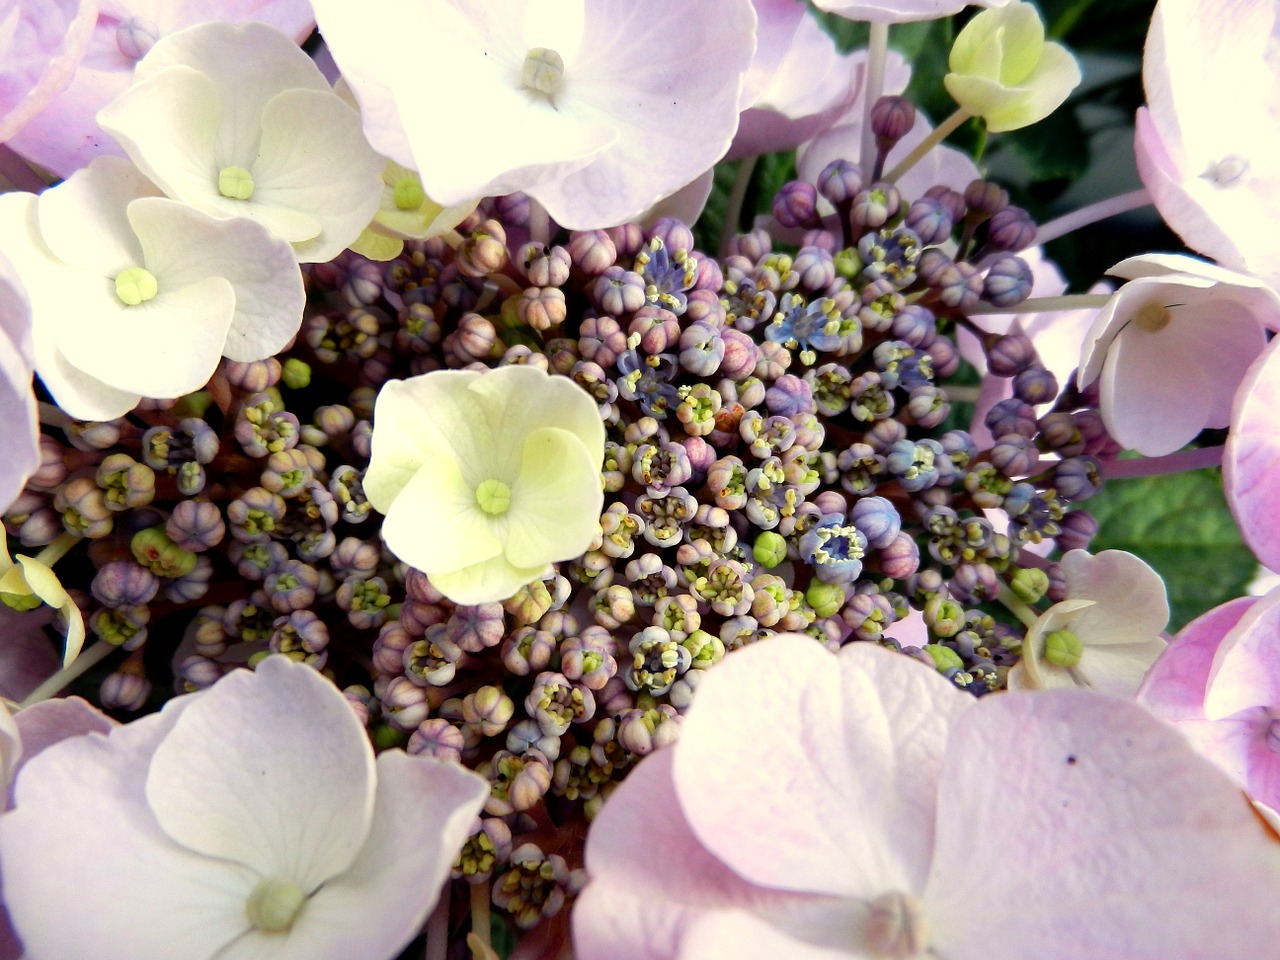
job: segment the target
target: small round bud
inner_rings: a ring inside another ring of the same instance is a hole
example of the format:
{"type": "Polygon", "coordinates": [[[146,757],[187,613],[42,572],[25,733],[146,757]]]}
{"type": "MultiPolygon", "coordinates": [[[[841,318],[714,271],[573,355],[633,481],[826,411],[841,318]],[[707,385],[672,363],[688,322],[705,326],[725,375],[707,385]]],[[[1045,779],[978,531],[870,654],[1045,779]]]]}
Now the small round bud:
{"type": "Polygon", "coordinates": [[[872,107],[871,116],[872,129],[877,141],[877,147],[886,150],[907,134],[915,124],[916,111],[912,102],[904,97],[890,95],[880,97],[872,107]]]}
{"type": "Polygon", "coordinates": [[[1048,634],[1044,639],[1044,659],[1057,666],[1064,667],[1072,667],[1079,663],[1083,650],[1083,645],[1077,635],[1070,631],[1060,630],[1048,634]]]}

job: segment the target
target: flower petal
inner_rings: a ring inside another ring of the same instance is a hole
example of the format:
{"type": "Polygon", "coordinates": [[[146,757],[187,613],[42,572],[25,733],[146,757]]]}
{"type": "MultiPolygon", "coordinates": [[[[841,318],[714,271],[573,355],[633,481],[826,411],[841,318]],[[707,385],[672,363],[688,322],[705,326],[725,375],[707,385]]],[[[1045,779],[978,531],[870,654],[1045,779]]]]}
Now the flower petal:
{"type": "Polygon", "coordinates": [[[148,268],[165,284],[183,286],[213,276],[228,280],[234,293],[234,313],[219,352],[233,361],[246,362],[267,359],[283,349],[300,329],[306,293],[293,249],[288,243],[272,236],[266,229],[249,219],[217,220],[190,207],[162,198],[142,199],[130,205],[129,218],[136,228],[148,268]]]}
{"type": "Polygon", "coordinates": [[[459,765],[389,750],[377,757],[377,791],[370,835],[350,868],[325,884],[310,899],[286,937],[253,931],[218,955],[218,960],[345,960],[352,957],[393,957],[418,933],[449,875],[449,871],[489,791],[487,782],[459,765]]]}
{"type": "Polygon", "coordinates": [[[503,545],[494,532],[492,519],[479,508],[475,491],[463,478],[455,461],[446,455],[421,466],[386,510],[381,533],[387,546],[396,557],[434,578],[502,555],[503,545]]]}
{"type": "Polygon", "coordinates": [[[935,671],[869,644],[848,644],[835,659],[809,636],[783,635],[743,647],[707,674],[684,724],[675,762],[675,784],[684,810],[698,838],[725,863],[751,882],[779,889],[871,900],[889,890],[919,890],[932,853],[935,781],[951,726],[974,704],[935,671]]]}
{"type": "Polygon", "coordinates": [[[154,751],[192,700],[183,698],[170,702],[162,712],[100,734],[69,738],[45,750],[25,764],[15,787],[15,808],[0,818],[0,856],[6,906],[30,956],[101,958],[105,960],[133,960],[139,956],[204,960],[248,929],[244,901],[258,878],[239,864],[207,858],[175,844],[161,832],[142,792],[147,766],[154,751]],[[68,889],[84,898],[75,911],[65,909],[68,889]],[[119,909],[124,902],[137,909],[119,909]]]}
{"type": "Polygon", "coordinates": [[[191,850],[252,868],[261,877],[284,877],[310,893],[351,866],[368,836],[374,802],[375,778],[372,750],[361,724],[338,689],[311,668],[278,656],[263,660],[255,670],[230,673],[188,706],[155,753],[146,778],[146,798],[161,828],[173,840],[191,850]]]}
{"type": "Polygon", "coordinates": [[[1280,649],[1274,641],[1280,630],[1280,588],[1274,588],[1244,613],[1236,625],[1223,639],[1217,651],[1208,683],[1204,706],[1205,717],[1211,720],[1225,718],[1251,707],[1262,706],[1280,712],[1280,649]]]}
{"type": "Polygon", "coordinates": [[[1280,408],[1280,337],[1272,342],[1247,371],[1237,390],[1232,417],[1233,427],[1227,438],[1223,462],[1223,480],[1227,499],[1242,535],[1249,547],[1264,565],[1273,568],[1280,567],[1280,431],[1275,430],[1275,411],[1280,408]]]}
{"type": "Polygon", "coordinates": [[[512,596],[522,587],[552,573],[550,563],[537,567],[526,568],[515,566],[501,554],[492,558],[455,571],[437,574],[429,578],[432,584],[442,593],[457,605],[469,605],[504,601],[512,596]]]}
{"type": "Polygon", "coordinates": [[[97,0],[26,0],[20,3],[6,4],[5,16],[0,21],[0,98],[0,144],[11,139],[69,83],[87,49],[98,14],[97,0]]]}
{"type": "Polygon", "coordinates": [[[1113,644],[1144,643],[1158,636],[1169,623],[1169,609],[1165,584],[1158,573],[1137,556],[1120,550],[1104,550],[1094,556],[1083,550],[1071,550],[1066,553],[1061,562],[1068,598],[1094,600],[1094,605],[1079,612],[1071,626],[1089,646],[1113,644]]]}
{"type": "Polygon", "coordinates": [[[521,472],[511,488],[512,499],[508,514],[504,551],[510,563],[522,567],[538,567],[548,562],[573,559],[585,551],[599,531],[599,520],[604,503],[599,460],[574,434],[558,427],[546,427],[531,432],[524,441],[521,472]]]}
{"type": "Polygon", "coordinates": [[[1182,736],[1136,705],[1082,690],[984,698],[953,732],[939,781],[937,842],[932,871],[923,898],[936,950],[952,960],[985,960],[1162,957],[1250,958],[1267,954],[1280,930],[1273,906],[1256,892],[1280,883],[1280,851],[1234,784],[1191,749],[1182,736]],[[972,919],[972,889],[981,888],[1002,936],[995,942],[972,919]],[[996,742],[1001,756],[1018,758],[994,774],[988,762],[996,742]],[[974,855],[974,837],[983,837],[982,855],[974,855]]]}
{"type": "Polygon", "coordinates": [[[137,198],[159,196],[160,192],[134,165],[118,157],[102,157],[58,185],[40,194],[38,203],[40,235],[53,254],[67,265],[110,278],[124,269],[143,264],[142,250],[127,217],[128,204],[137,198]]]}
{"type": "Polygon", "coordinates": [[[1242,597],[1214,608],[1187,624],[1178,634],[1152,666],[1138,691],[1137,699],[1158,715],[1172,722],[1204,718],[1203,707],[1207,684],[1214,658],[1223,639],[1238,623],[1240,619],[1257,601],[1257,597],[1242,597]]]}

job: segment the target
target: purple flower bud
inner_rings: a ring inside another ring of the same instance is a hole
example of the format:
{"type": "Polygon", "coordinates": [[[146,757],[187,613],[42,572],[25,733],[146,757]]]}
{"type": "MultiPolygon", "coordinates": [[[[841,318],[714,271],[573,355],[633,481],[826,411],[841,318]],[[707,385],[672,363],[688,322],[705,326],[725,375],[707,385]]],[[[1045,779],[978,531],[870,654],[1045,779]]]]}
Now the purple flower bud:
{"type": "Polygon", "coordinates": [[[761,358],[759,347],[751,337],[741,331],[731,328],[724,328],[720,334],[725,347],[725,351],[719,370],[721,375],[732,380],[741,380],[749,376],[755,369],[761,358]]]}
{"type": "Polygon", "coordinates": [[[684,330],[679,339],[680,352],[679,357],[682,368],[697,377],[709,377],[716,373],[726,352],[726,345],[718,329],[706,323],[696,323],[684,330]]]}
{"type": "Polygon", "coordinates": [[[855,164],[845,160],[835,160],[825,166],[816,179],[818,192],[834,205],[850,202],[862,189],[863,183],[861,172],[855,164]]]}
{"type": "Polygon", "coordinates": [[[895,185],[882,181],[877,181],[855,195],[850,215],[851,225],[858,237],[867,231],[880,228],[892,218],[897,216],[900,210],[901,196],[895,185]]]}
{"type": "Polygon", "coordinates": [[[891,329],[891,335],[894,339],[902,341],[913,347],[926,348],[937,338],[937,323],[933,313],[923,306],[912,304],[907,306],[894,317],[891,329]]]}
{"type": "Polygon", "coordinates": [[[602,312],[614,316],[622,316],[638,310],[646,304],[645,281],[638,273],[626,270],[618,266],[611,266],[598,276],[591,288],[593,300],[602,312]]]}
{"type": "Polygon", "coordinates": [[[978,562],[967,562],[959,564],[948,582],[950,591],[954,598],[964,603],[978,603],[994,599],[1000,592],[1000,580],[994,569],[989,564],[978,562]]]}
{"type": "Polygon", "coordinates": [[[405,733],[410,733],[427,718],[429,711],[425,689],[412,682],[404,676],[391,678],[381,695],[384,716],[393,727],[405,733]]]}
{"type": "Polygon", "coordinates": [[[983,281],[983,297],[992,305],[1003,308],[1011,307],[1026,300],[1032,292],[1033,277],[1030,268],[1022,258],[1014,256],[1005,256],[996,261],[991,267],[983,281]]]}
{"type": "Polygon", "coordinates": [[[1036,405],[1050,402],[1058,395],[1059,387],[1057,380],[1053,373],[1045,368],[1037,366],[1031,366],[1019,373],[1014,379],[1013,386],[1015,396],[1029,404],[1036,405]]]}
{"type": "Polygon", "coordinates": [[[879,551],[879,569],[885,576],[900,580],[907,578],[916,572],[919,566],[919,551],[915,542],[909,534],[902,532],[897,535],[890,544],[879,551]]]}
{"type": "Polygon", "coordinates": [[[988,341],[986,353],[988,368],[992,374],[1002,377],[1012,377],[1026,369],[1038,359],[1033,342],[1024,334],[1015,332],[1002,336],[994,337],[988,341]]]}
{"type": "Polygon", "coordinates": [[[993,182],[979,179],[973,181],[966,187],[963,197],[970,215],[978,215],[980,219],[986,219],[1008,205],[1009,200],[1008,193],[997,184],[993,182]]]}
{"type": "Polygon", "coordinates": [[[567,315],[567,307],[564,292],[557,287],[541,287],[534,286],[525,289],[516,302],[516,315],[519,320],[535,330],[543,332],[564,322],[567,315]]]}
{"type": "Polygon", "coordinates": [[[617,257],[617,249],[611,237],[604,230],[576,231],[571,233],[568,251],[575,266],[588,276],[598,276],[615,264],[617,257]]]}
{"type": "Polygon", "coordinates": [[[548,250],[543,244],[530,242],[521,247],[516,259],[517,264],[521,266],[529,282],[536,287],[558,287],[568,281],[572,264],[571,252],[560,246],[555,246],[548,250]]]}
{"type": "Polygon", "coordinates": [[[872,107],[871,114],[872,131],[875,135],[877,148],[885,153],[913,128],[916,118],[916,111],[913,103],[904,97],[888,95],[879,98],[872,107]]]}
{"type": "Polygon", "coordinates": [[[1097,461],[1090,457],[1073,457],[1060,461],[1054,469],[1053,478],[1053,488],[1062,499],[1074,502],[1087,500],[1101,490],[1103,481],[1100,474],[1097,461]]]}
{"type": "Polygon", "coordinates": [[[645,243],[645,237],[642,229],[637,223],[628,223],[609,228],[605,231],[612,240],[616,247],[619,255],[623,257],[634,257],[641,250],[645,243]]]}
{"type": "Polygon", "coordinates": [[[467,277],[480,278],[501,270],[508,260],[505,229],[497,220],[489,219],[476,228],[460,247],[455,262],[460,273],[467,277]]]}
{"type": "Polygon", "coordinates": [[[111,561],[100,568],[94,577],[90,589],[94,598],[104,605],[113,608],[142,605],[152,601],[159,589],[159,579],[150,571],[132,560],[111,561]]]}
{"type": "Polygon", "coordinates": [[[1037,452],[1030,439],[1020,434],[1007,434],[999,437],[989,453],[991,462],[1001,473],[1010,478],[1024,477],[1034,469],[1038,459],[1037,452]]]}
{"type": "Polygon", "coordinates": [[[666,248],[674,253],[682,250],[687,254],[693,251],[695,242],[692,230],[684,223],[677,219],[669,217],[662,217],[653,223],[645,233],[646,240],[660,239],[666,248]]]}
{"type": "Polygon", "coordinates": [[[911,204],[905,216],[903,225],[917,234],[926,246],[941,243],[950,237],[953,226],[952,214],[948,205],[938,198],[926,196],[918,199],[911,204]]]}
{"type": "Polygon", "coordinates": [[[1026,210],[1016,206],[1005,206],[994,213],[989,221],[987,242],[989,247],[999,250],[1017,251],[1025,249],[1034,243],[1037,227],[1026,210]]]}
{"type": "Polygon", "coordinates": [[[812,227],[817,223],[816,208],[817,192],[813,185],[803,181],[791,181],[783,185],[774,198],[772,204],[772,212],[774,217],[782,227],[793,228],[812,227]]]}
{"type": "Polygon", "coordinates": [[[102,706],[106,709],[132,712],[142,709],[146,704],[152,690],[152,684],[144,675],[131,669],[127,666],[110,674],[102,681],[99,694],[102,706]]]}
{"type": "Polygon", "coordinates": [[[1064,458],[1078,456],[1084,452],[1086,444],[1076,423],[1075,415],[1062,411],[1053,411],[1041,418],[1038,423],[1039,429],[1039,443],[1044,447],[1057,453],[1064,458]]]}
{"type": "Polygon", "coordinates": [[[776,379],[766,392],[765,401],[767,407],[773,414],[787,417],[815,412],[817,408],[813,398],[812,388],[808,382],[791,374],[783,374],[776,379]]]}
{"type": "Polygon", "coordinates": [[[876,549],[886,548],[898,535],[901,530],[901,518],[891,501],[877,496],[857,498],[850,512],[849,519],[865,536],[869,547],[876,549]]]}
{"type": "Polygon", "coordinates": [[[461,762],[461,757],[464,746],[464,737],[461,731],[443,718],[431,718],[421,721],[410,737],[405,749],[410,755],[431,757],[448,762],[461,762]]]}
{"type": "Polygon", "coordinates": [[[1059,549],[1064,552],[1076,549],[1087,549],[1100,528],[1098,522],[1089,512],[1081,510],[1072,510],[1065,515],[1060,522],[1061,529],[1056,539],[1059,549]]]}
{"type": "Polygon", "coordinates": [[[1029,439],[1035,436],[1038,428],[1034,408],[1018,398],[1008,398],[997,403],[989,410],[984,418],[984,423],[993,436],[1000,437],[1010,434],[1017,434],[1029,439]]]}
{"type": "Polygon", "coordinates": [[[835,282],[836,271],[832,252],[813,245],[805,245],[796,254],[792,267],[793,271],[799,278],[800,286],[813,290],[825,290],[835,282]]]}
{"type": "Polygon", "coordinates": [[[166,523],[165,530],[170,539],[180,548],[194,552],[201,552],[209,549],[221,542],[226,532],[226,526],[217,505],[206,501],[183,500],[178,502],[166,523]]]}

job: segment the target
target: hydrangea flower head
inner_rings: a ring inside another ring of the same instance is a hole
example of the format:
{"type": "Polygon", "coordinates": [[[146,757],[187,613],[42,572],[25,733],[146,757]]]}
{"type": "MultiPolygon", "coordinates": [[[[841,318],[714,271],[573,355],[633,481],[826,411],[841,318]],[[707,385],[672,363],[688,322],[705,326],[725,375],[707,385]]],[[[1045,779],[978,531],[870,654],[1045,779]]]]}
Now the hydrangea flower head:
{"type": "Polygon", "coordinates": [[[1078,381],[1082,388],[1100,379],[1101,413],[1110,434],[1122,445],[1151,457],[1176,452],[1203,429],[1229,426],[1234,392],[1266,343],[1266,330],[1280,328],[1280,296],[1259,280],[1183,255],[1150,254],[1126,259],[1108,272],[1127,281],[1098,313],[1082,345],[1078,381]]]}
{"type": "Polygon", "coordinates": [[[0,818],[0,857],[10,915],[31,956],[242,958],[253,960],[363,956],[388,960],[418,931],[488,791],[483,779],[454,764],[391,750],[376,758],[356,714],[337,688],[310,667],[270,656],[254,672],[234,671],[209,690],[170,701],[161,712],[101,734],[70,738],[39,753],[17,775],[14,809],[0,818]],[[85,901],[75,912],[64,909],[67,889],[80,890],[85,901]]]}
{"type": "Polygon", "coordinates": [[[242,362],[262,359],[281,349],[299,329],[304,299],[301,277],[290,247],[250,219],[219,220],[181,203],[156,195],[155,187],[125,160],[105,156],[41,196],[14,192],[0,197],[0,221],[13,241],[7,249],[32,301],[35,368],[63,410],[81,420],[109,420],[131,410],[142,397],[174,398],[204,386],[223,355],[242,362]]]}
{"type": "Polygon", "coordinates": [[[950,72],[943,79],[947,90],[961,107],[973,115],[983,117],[992,133],[1013,130],[1038,122],[1056,109],[1082,80],[1075,58],[1061,45],[1044,39],[1044,26],[1034,5],[1018,0],[1010,5],[980,12],[958,33],[949,58],[950,72]]]}
{"type": "Polygon", "coordinates": [[[1162,0],[1156,5],[1145,47],[1143,78],[1148,104],[1137,112],[1134,144],[1141,177],[1162,217],[1191,248],[1231,268],[1253,274],[1280,286],[1280,247],[1271,224],[1280,218],[1280,175],[1272,159],[1280,152],[1280,59],[1273,54],[1280,45],[1280,17],[1274,0],[1245,0],[1227,5],[1210,0],[1162,0]]]}
{"type": "Polygon", "coordinates": [[[569,0],[559,3],[507,0],[479,4],[458,0],[387,3],[370,12],[340,0],[315,0],[317,20],[334,57],[361,104],[366,134],[379,152],[419,172],[428,195],[446,206],[478,197],[523,191],[541,203],[558,223],[574,229],[590,229],[624,223],[693,180],[723,156],[737,127],[740,89],[755,48],[756,15],[749,0],[694,4],[665,0],[638,5],[626,0],[569,0]],[[473,129],[479,115],[500,140],[496,144],[457,151],[439,150],[440,131],[473,129]],[[453,91],[433,99],[431,110],[420,109],[422,90],[453,91]]]}
{"type": "Polygon", "coordinates": [[[377,210],[381,194],[383,162],[363,138],[358,114],[332,91],[317,66],[288,36],[259,22],[242,25],[208,21],[159,40],[138,64],[131,88],[99,112],[99,123],[118,140],[132,160],[168,195],[217,218],[251,218],[291,244],[301,262],[328,262],[359,236],[377,210]]]}
{"type": "Polygon", "coordinates": [[[810,637],[791,634],[762,640],[732,654],[705,675],[675,745],[644,759],[605,803],[589,834],[585,861],[591,878],[573,912],[576,956],[586,960],[746,957],[985,960],[993,955],[990,930],[1000,930],[999,957],[1078,957],[1247,958],[1280,933],[1280,920],[1248,882],[1271,884],[1280,876],[1280,851],[1234,785],[1169,728],[1135,704],[1080,689],[969,699],[934,670],[868,643],[851,643],[833,655],[810,637]],[[974,923],[974,889],[984,890],[983,923],[974,923]]]}
{"type": "Polygon", "coordinates": [[[376,400],[371,462],[363,483],[372,506],[384,514],[383,538],[396,557],[427,574],[436,588],[460,605],[506,600],[521,587],[550,573],[552,562],[574,558],[587,549],[598,532],[603,499],[600,475],[605,435],[597,406],[588,394],[567,378],[549,375],[533,367],[518,365],[487,371],[437,371],[385,385],[376,400]]]}
{"type": "Polygon", "coordinates": [[[1082,550],[1067,551],[1061,562],[1068,597],[1046,610],[1024,639],[1022,659],[1009,672],[1010,689],[1037,689],[1080,686],[1122,696],[1133,696],[1147,670],[1166,645],[1161,633],[1168,623],[1169,609],[1163,579],[1142,560],[1124,551],[1108,550],[1093,556],[1082,550]]]}

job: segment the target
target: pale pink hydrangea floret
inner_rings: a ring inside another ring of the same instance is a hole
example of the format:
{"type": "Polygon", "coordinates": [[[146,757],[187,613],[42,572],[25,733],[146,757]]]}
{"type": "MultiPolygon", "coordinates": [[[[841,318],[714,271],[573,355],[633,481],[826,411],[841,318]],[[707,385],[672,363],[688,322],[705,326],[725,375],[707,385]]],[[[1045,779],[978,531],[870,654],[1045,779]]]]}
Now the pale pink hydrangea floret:
{"type": "Polygon", "coordinates": [[[563,226],[586,230],[628,221],[698,176],[724,155],[736,128],[741,87],[755,48],[756,15],[749,0],[691,4],[665,0],[638,5],[630,0],[580,0],[549,4],[518,0],[493,0],[480,4],[456,0],[393,1],[371,10],[340,0],[315,0],[317,19],[334,58],[361,103],[365,132],[379,153],[418,171],[427,194],[443,205],[522,190],[538,201],[563,226]],[[470,129],[467,149],[441,151],[442,130],[455,137],[470,129]]]}
{"type": "Polygon", "coordinates": [[[44,108],[8,144],[27,159],[65,178],[100,154],[124,155],[118,144],[97,125],[96,114],[107,103],[128,88],[137,62],[159,38],[195,24],[213,19],[231,22],[262,21],[282,30],[300,43],[312,30],[312,16],[308,0],[104,0],[89,17],[85,37],[88,47],[68,86],[44,108]]]}
{"type": "Polygon", "coordinates": [[[1066,690],[970,699],[932,669],[871,644],[850,643],[833,656],[808,637],[782,634],[736,651],[706,676],[675,745],[644,760],[605,804],[592,826],[585,856],[590,879],[573,912],[575,947],[579,960],[708,960],[720,957],[807,960],[944,957],[948,960],[989,960],[998,929],[999,956],[1075,960],[1081,957],[1251,958],[1276,942],[1280,920],[1261,891],[1280,879],[1280,851],[1236,787],[1173,731],[1135,704],[1088,691],[1066,690]],[[975,922],[974,890],[982,890],[982,922],[975,922]]]}
{"type": "Polygon", "coordinates": [[[1100,380],[1100,412],[1111,436],[1123,446],[1151,457],[1172,453],[1191,441],[1203,429],[1229,426],[1233,397],[1248,368],[1266,345],[1266,329],[1280,329],[1280,295],[1258,280],[1184,255],[1152,254],[1128,258],[1107,271],[1127,281],[1098,313],[1082,347],[1078,377],[1081,389],[1100,380]]]}
{"type": "Polygon", "coordinates": [[[25,766],[16,780],[14,809],[0,818],[0,857],[10,915],[31,956],[130,959],[139,957],[242,958],[249,960],[337,960],[354,956],[390,960],[414,936],[435,900],[488,790],[483,779],[458,765],[388,750],[375,760],[365,731],[341,692],[312,668],[270,656],[253,672],[237,670],[206,691],[171,700],[159,714],[50,747],[25,766]],[[77,909],[66,910],[65,896],[76,890],[77,909]]]}
{"type": "Polygon", "coordinates": [[[1004,6],[1010,0],[815,0],[815,7],[854,20],[877,22],[896,23],[938,19],[956,14],[967,6],[994,7],[1004,6]]]}
{"type": "Polygon", "coordinates": [[[1185,626],[1150,671],[1139,693],[1139,699],[1159,716],[1177,726],[1199,751],[1229,774],[1254,801],[1274,810],[1280,809],[1280,649],[1275,645],[1280,626],[1280,589],[1274,589],[1261,598],[1243,597],[1217,607],[1185,626]]]}
{"type": "Polygon", "coordinates": [[[1260,277],[1280,287],[1280,244],[1274,226],[1280,219],[1280,172],[1274,160],[1280,151],[1280,13],[1274,0],[1159,0],[1154,13],[1144,52],[1143,77],[1148,106],[1138,111],[1135,127],[1135,148],[1140,175],[1162,217],[1191,248],[1228,266],[1260,277]]]}
{"type": "Polygon", "coordinates": [[[99,6],[94,0],[17,0],[0,13],[0,143],[11,140],[69,84],[88,47],[99,6]]]}
{"type": "Polygon", "coordinates": [[[1280,340],[1274,340],[1246,372],[1238,388],[1231,416],[1232,428],[1228,436],[1223,459],[1223,480],[1227,499],[1245,542],[1264,565],[1273,569],[1280,568],[1280,432],[1277,428],[1277,412],[1280,408],[1280,340]]]}

